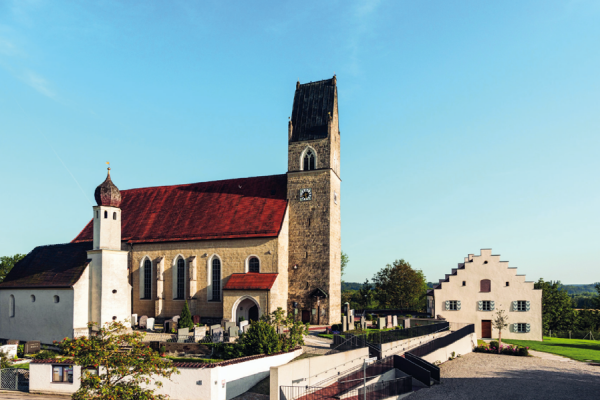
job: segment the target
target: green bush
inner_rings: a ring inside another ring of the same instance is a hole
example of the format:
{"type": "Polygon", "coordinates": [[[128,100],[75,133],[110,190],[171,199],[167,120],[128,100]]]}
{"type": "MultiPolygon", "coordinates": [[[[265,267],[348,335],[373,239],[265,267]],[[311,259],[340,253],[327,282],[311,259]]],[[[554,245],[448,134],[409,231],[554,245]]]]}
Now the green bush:
{"type": "Polygon", "coordinates": [[[490,347],[494,347],[494,348],[498,349],[499,345],[499,342],[497,341],[491,341],[489,344],[490,347]]]}
{"type": "Polygon", "coordinates": [[[32,358],[39,360],[54,359],[56,358],[60,355],[54,351],[50,350],[43,350],[39,352],[32,358]]]}
{"type": "Polygon", "coordinates": [[[527,356],[529,355],[528,348],[526,347],[519,347],[518,350],[518,355],[521,356],[527,356]]]}
{"type": "Polygon", "coordinates": [[[281,349],[281,343],[278,335],[275,329],[265,321],[258,321],[252,323],[246,333],[241,335],[241,336],[237,343],[238,343],[244,356],[248,356],[260,354],[271,354],[279,352],[281,349]]]}
{"type": "Polygon", "coordinates": [[[24,345],[18,345],[17,350],[17,355],[20,359],[21,358],[24,356],[24,345]]]}
{"type": "Polygon", "coordinates": [[[191,331],[194,327],[191,314],[187,301],[185,301],[184,308],[183,308],[177,325],[179,329],[184,328],[189,328],[191,331]]]}

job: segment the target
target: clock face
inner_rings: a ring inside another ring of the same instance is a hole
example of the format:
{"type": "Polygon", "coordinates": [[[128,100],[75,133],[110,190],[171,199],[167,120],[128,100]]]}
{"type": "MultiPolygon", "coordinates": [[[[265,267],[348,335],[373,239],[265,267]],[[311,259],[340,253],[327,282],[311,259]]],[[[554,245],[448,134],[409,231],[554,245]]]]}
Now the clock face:
{"type": "Polygon", "coordinates": [[[300,201],[308,201],[312,200],[312,189],[308,188],[304,188],[306,189],[300,189],[299,198],[300,201]]]}

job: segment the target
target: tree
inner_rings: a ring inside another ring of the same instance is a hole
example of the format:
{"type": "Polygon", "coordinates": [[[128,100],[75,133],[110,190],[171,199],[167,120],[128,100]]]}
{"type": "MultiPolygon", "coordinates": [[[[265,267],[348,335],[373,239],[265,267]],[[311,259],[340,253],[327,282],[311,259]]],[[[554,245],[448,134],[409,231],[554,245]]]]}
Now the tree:
{"type": "Polygon", "coordinates": [[[11,271],[15,264],[22,260],[26,256],[23,254],[16,254],[13,256],[4,256],[0,257],[0,282],[3,282],[7,275],[11,271]]]}
{"type": "Polygon", "coordinates": [[[560,281],[552,282],[545,282],[541,277],[538,282],[534,284],[534,289],[542,289],[542,306],[543,330],[546,334],[549,331],[569,330],[573,325],[575,318],[575,314],[573,308],[573,301],[569,296],[567,292],[561,289],[561,285],[560,281]]]}
{"type": "Polygon", "coordinates": [[[368,308],[373,299],[373,296],[372,285],[370,284],[368,279],[366,279],[364,283],[361,288],[361,289],[358,290],[359,301],[360,305],[364,308],[368,308]]]}
{"type": "Polygon", "coordinates": [[[597,309],[600,309],[600,282],[599,282],[594,285],[594,286],[597,292],[597,294],[594,298],[594,302],[597,309]]]}
{"type": "Polygon", "coordinates": [[[286,318],[282,308],[278,307],[276,310],[269,314],[263,315],[262,320],[273,327],[275,329],[282,327],[286,332],[279,335],[279,339],[282,351],[289,351],[301,345],[304,345],[304,336],[308,335],[309,323],[303,323],[295,318],[293,313],[288,313],[286,318]]]}
{"type": "Polygon", "coordinates": [[[499,309],[496,314],[495,318],[492,322],[492,326],[499,331],[498,352],[500,355],[501,351],[501,336],[502,330],[507,328],[508,326],[508,315],[506,315],[504,310],[500,309],[499,309]]]}
{"type": "Polygon", "coordinates": [[[345,253],[342,250],[341,255],[341,274],[342,280],[345,273],[345,269],[347,266],[349,262],[349,256],[345,253]]]}
{"type": "Polygon", "coordinates": [[[245,334],[242,334],[237,343],[242,349],[243,353],[247,356],[261,354],[271,354],[279,352],[282,347],[277,333],[274,327],[267,322],[263,320],[261,321],[253,321],[245,334]]]}
{"type": "Polygon", "coordinates": [[[402,259],[394,261],[392,265],[388,265],[382,269],[373,277],[373,281],[375,290],[374,296],[379,302],[379,306],[385,308],[398,308],[406,310],[411,309],[417,311],[424,308],[427,288],[425,277],[421,270],[414,270],[409,263],[402,259]]]}
{"type": "MultiPolygon", "coordinates": [[[[85,367],[97,368],[97,374],[83,373],[81,377],[81,386],[72,396],[73,400],[93,399],[98,400],[145,400],[168,399],[168,396],[154,394],[154,390],[141,385],[148,386],[153,384],[160,388],[163,384],[155,378],[160,377],[169,378],[173,373],[179,373],[171,362],[160,358],[159,354],[142,342],[144,334],[137,332],[128,333],[126,328],[121,322],[110,322],[99,328],[95,335],[71,339],[65,338],[60,344],[62,351],[73,358],[76,364],[85,367]]],[[[89,328],[93,327],[95,323],[89,323],[89,328]]]]}
{"type": "Polygon", "coordinates": [[[194,327],[194,323],[193,323],[191,314],[187,301],[185,301],[184,307],[182,310],[178,324],[177,324],[179,328],[186,328],[193,329],[194,327]]]}

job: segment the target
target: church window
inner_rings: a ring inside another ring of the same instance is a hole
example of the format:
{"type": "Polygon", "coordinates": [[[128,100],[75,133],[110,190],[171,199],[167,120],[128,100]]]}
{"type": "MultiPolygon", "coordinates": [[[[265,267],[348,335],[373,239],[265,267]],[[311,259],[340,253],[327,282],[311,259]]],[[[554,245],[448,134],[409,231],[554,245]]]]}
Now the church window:
{"type": "Polygon", "coordinates": [[[212,301],[220,301],[221,297],[220,276],[221,278],[221,261],[215,257],[212,261],[212,301]]]}
{"type": "Polygon", "coordinates": [[[36,299],[35,295],[31,295],[30,297],[32,302],[35,302],[36,300],[36,299]]]}
{"type": "Polygon", "coordinates": [[[151,293],[152,285],[151,287],[152,279],[152,263],[149,259],[145,260],[144,265],[143,271],[144,273],[143,277],[144,281],[143,299],[151,299],[151,293]]]}
{"type": "Polygon", "coordinates": [[[185,297],[185,261],[181,258],[179,258],[177,262],[177,283],[176,288],[177,294],[176,299],[184,299],[185,297]]]}
{"type": "Polygon", "coordinates": [[[260,263],[258,258],[256,257],[251,257],[249,260],[249,265],[248,272],[259,273],[260,271],[260,263]]]}
{"type": "Polygon", "coordinates": [[[14,317],[15,315],[15,299],[13,295],[10,295],[9,300],[9,317],[14,317]]]}
{"type": "Polygon", "coordinates": [[[108,212],[106,211],[104,211],[104,218],[107,219],[108,217],[108,212]]]}
{"type": "Polygon", "coordinates": [[[53,297],[54,303],[59,303],[60,299],[59,296],[56,295],[53,297]]]}
{"type": "Polygon", "coordinates": [[[303,170],[307,171],[310,170],[314,170],[317,168],[315,167],[316,161],[316,156],[313,150],[312,149],[308,149],[305,154],[304,156],[303,163],[303,170]]]}
{"type": "Polygon", "coordinates": [[[115,212],[113,212],[113,220],[117,220],[117,213],[115,212]]]}

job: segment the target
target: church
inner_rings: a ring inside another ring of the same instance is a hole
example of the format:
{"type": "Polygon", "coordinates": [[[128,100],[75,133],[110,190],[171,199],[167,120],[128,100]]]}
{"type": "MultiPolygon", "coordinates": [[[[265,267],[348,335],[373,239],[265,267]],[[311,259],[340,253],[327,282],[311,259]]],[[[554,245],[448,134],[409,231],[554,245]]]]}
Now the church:
{"type": "Polygon", "coordinates": [[[105,181],[96,188],[92,219],[70,243],[37,247],[16,265],[0,285],[0,338],[7,339],[52,341],[87,334],[87,322],[129,321],[132,314],[158,318],[169,318],[180,314],[187,300],[193,316],[199,315],[202,322],[253,320],[280,307],[303,322],[322,325],[341,322],[341,294],[340,135],[338,119],[337,81],[335,76],[327,80],[296,85],[291,116],[288,125],[288,168],[285,174],[178,185],[121,190],[114,184],[109,170],[105,181]]]}

